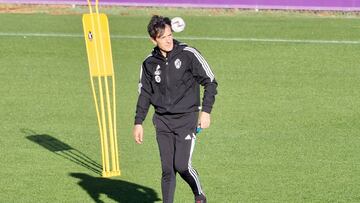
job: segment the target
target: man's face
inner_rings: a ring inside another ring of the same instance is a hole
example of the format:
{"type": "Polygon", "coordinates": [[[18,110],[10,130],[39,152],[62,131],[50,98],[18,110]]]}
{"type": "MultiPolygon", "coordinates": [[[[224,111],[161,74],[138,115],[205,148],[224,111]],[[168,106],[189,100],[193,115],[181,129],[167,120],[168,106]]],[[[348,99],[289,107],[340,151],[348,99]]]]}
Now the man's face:
{"type": "Polygon", "coordinates": [[[173,48],[173,37],[171,27],[168,25],[166,25],[165,28],[163,35],[159,36],[157,36],[155,40],[153,39],[151,39],[153,43],[159,47],[164,56],[166,56],[166,52],[170,52],[173,48]]]}

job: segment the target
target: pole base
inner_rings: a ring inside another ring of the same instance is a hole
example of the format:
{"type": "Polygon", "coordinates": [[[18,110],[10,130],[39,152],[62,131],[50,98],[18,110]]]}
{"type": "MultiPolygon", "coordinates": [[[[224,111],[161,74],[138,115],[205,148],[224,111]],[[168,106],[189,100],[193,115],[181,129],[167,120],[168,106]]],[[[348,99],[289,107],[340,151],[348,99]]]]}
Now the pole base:
{"type": "Polygon", "coordinates": [[[102,177],[109,177],[120,176],[121,174],[119,170],[117,171],[102,171],[102,177]]]}

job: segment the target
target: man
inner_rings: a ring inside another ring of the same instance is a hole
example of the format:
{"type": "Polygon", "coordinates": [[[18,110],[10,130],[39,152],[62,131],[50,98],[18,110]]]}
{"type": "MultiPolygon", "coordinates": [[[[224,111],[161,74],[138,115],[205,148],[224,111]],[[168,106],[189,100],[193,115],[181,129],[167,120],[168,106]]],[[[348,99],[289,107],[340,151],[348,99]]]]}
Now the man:
{"type": "Polygon", "coordinates": [[[156,136],[159,148],[162,167],[162,178],[161,180],[163,203],[173,203],[176,180],[176,173],[179,173],[182,178],[189,184],[194,194],[196,203],[206,203],[206,198],[201,186],[198,174],[191,164],[191,159],[194,148],[197,127],[202,128],[208,128],[210,124],[210,115],[217,91],[217,84],[213,73],[208,64],[201,54],[195,49],[173,39],[171,27],[171,22],[169,18],[155,15],[151,19],[148,25],[148,32],[155,47],[150,55],[146,58],[141,67],[140,73],[139,90],[139,95],[136,110],[135,123],[133,131],[133,135],[136,143],[141,144],[143,141],[143,130],[142,123],[147,115],[150,104],[154,106],[155,112],[153,118],[153,122],[156,129],[156,136]],[[202,106],[200,109],[200,85],[204,86],[204,96],[202,100],[202,106]]]}

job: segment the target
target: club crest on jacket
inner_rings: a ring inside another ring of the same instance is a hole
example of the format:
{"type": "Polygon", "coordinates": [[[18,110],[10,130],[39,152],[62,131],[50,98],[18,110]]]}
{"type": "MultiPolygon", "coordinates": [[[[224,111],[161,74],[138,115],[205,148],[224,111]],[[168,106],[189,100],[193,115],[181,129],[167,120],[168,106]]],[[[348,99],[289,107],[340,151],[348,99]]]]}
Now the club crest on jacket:
{"type": "Polygon", "coordinates": [[[162,82],[161,81],[161,77],[158,75],[155,76],[155,81],[158,83],[162,82]]]}
{"type": "Polygon", "coordinates": [[[160,69],[160,65],[159,64],[156,68],[156,71],[154,73],[155,77],[155,81],[158,83],[162,82],[161,81],[161,76],[160,78],[161,70],[158,69],[160,69]]]}
{"type": "Polygon", "coordinates": [[[155,76],[159,76],[161,74],[161,70],[158,69],[160,69],[160,65],[159,64],[156,68],[156,71],[154,73],[155,76]]]}
{"type": "Polygon", "coordinates": [[[180,59],[176,59],[174,63],[174,64],[176,68],[176,69],[180,69],[181,65],[181,63],[182,63],[180,59]]]}

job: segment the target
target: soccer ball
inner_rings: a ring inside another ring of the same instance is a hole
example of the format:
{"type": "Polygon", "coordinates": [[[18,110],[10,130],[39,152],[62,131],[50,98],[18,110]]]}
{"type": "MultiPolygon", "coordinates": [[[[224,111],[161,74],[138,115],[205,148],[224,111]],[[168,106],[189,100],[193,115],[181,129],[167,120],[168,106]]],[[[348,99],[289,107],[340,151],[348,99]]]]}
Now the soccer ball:
{"type": "Polygon", "coordinates": [[[185,29],[185,25],[186,25],[184,20],[180,17],[175,17],[171,19],[171,27],[174,32],[181,32],[185,29]]]}

